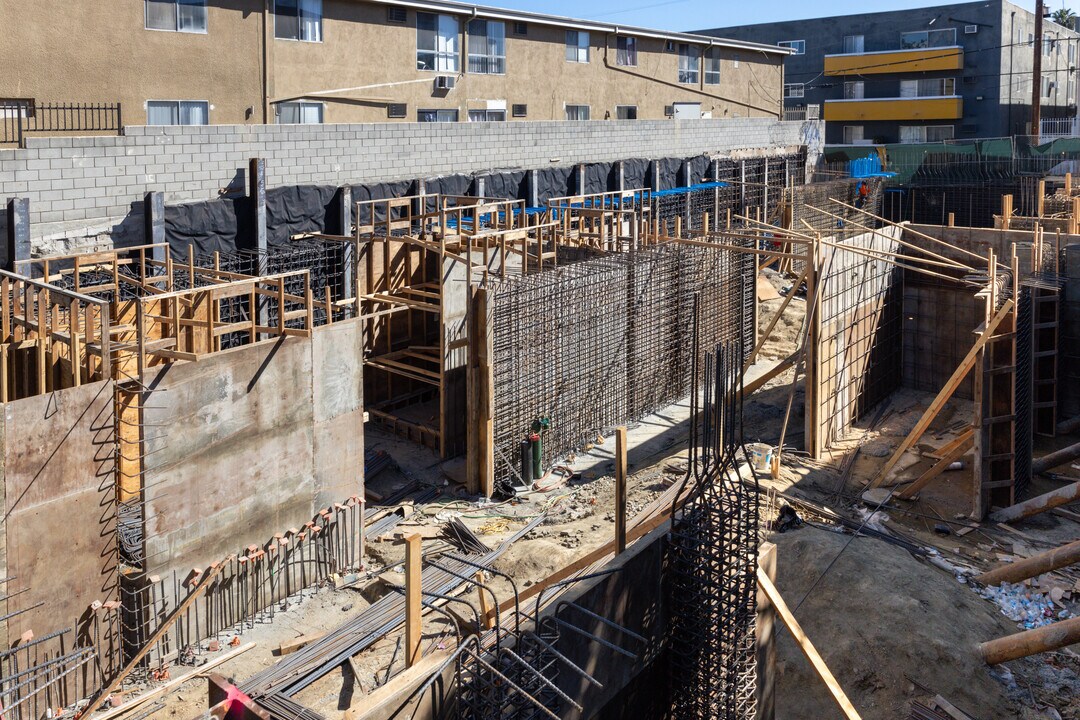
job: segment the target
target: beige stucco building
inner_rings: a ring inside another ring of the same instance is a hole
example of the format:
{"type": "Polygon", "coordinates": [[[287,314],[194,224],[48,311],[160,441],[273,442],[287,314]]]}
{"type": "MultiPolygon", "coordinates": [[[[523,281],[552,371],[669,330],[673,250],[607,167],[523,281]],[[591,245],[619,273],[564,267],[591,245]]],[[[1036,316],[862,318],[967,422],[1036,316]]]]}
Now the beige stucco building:
{"type": "Polygon", "coordinates": [[[0,3],[0,27],[5,27],[5,42],[0,44],[0,103],[121,103],[124,124],[220,124],[298,122],[657,119],[667,117],[776,117],[782,113],[784,48],[451,2],[379,0],[37,0],[0,3]]]}

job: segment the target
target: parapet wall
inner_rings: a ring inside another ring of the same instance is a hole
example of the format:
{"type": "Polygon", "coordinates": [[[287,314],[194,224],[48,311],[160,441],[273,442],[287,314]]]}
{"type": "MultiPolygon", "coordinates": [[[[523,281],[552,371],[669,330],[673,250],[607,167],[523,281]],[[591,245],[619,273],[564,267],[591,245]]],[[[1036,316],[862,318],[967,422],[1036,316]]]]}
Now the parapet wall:
{"type": "Polygon", "coordinates": [[[245,170],[252,156],[266,160],[269,186],[344,185],[518,168],[529,169],[618,160],[630,157],[657,158],[731,153],[790,146],[808,146],[808,165],[813,166],[822,148],[821,123],[784,122],[760,117],[718,120],[472,123],[394,123],[364,125],[127,127],[121,137],[29,138],[26,149],[0,150],[0,201],[15,196],[29,198],[35,237],[70,234],[104,234],[121,225],[132,233],[141,227],[141,202],[146,192],[163,191],[169,204],[213,199],[232,192],[243,193],[245,170]]]}

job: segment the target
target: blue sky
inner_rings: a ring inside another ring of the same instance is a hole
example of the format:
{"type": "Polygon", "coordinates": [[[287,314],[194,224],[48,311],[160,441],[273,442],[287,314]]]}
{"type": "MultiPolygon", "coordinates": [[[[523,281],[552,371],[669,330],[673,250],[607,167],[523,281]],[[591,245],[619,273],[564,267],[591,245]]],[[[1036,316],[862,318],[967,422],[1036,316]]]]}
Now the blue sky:
{"type": "MultiPolygon", "coordinates": [[[[811,0],[593,0],[586,2],[567,0],[483,0],[482,4],[560,15],[671,30],[686,30],[793,19],[893,10],[949,4],[948,0],[831,0],[827,3],[811,0]]],[[[1045,0],[1048,13],[1062,6],[1062,0],[1045,0]]],[[[1033,9],[1035,0],[1013,0],[1017,5],[1033,9]]],[[[1067,5],[1080,10],[1080,0],[1067,5]]]]}

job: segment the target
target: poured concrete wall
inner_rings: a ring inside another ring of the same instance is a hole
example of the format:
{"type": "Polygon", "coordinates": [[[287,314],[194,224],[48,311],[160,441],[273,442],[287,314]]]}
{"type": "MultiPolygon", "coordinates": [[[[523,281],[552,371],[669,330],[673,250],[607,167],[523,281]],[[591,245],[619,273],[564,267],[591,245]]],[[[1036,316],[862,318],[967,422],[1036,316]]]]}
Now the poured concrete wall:
{"type": "Polygon", "coordinates": [[[360,324],[352,321],[316,330],[313,338],[287,338],[229,350],[195,362],[174,364],[152,372],[144,383],[151,389],[144,397],[144,419],[147,426],[145,485],[146,503],[146,572],[150,574],[201,567],[309,520],[322,507],[362,493],[363,460],[362,379],[359,348],[360,324]]]}
{"type": "Polygon", "coordinates": [[[44,605],[17,615],[6,622],[7,638],[3,637],[4,624],[0,623],[0,640],[16,640],[29,629],[38,637],[73,626],[86,615],[91,602],[117,599],[114,484],[115,428],[113,382],[100,382],[3,404],[1,491],[4,498],[4,520],[0,535],[0,577],[15,578],[2,587],[4,595],[18,594],[0,605],[0,615],[44,605]]]}

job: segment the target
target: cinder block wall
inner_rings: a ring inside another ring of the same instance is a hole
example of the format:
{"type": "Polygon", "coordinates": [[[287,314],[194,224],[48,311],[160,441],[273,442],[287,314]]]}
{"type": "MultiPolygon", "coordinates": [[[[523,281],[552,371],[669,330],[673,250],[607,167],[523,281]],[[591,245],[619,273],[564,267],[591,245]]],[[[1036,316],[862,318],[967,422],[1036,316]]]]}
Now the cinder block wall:
{"type": "Polygon", "coordinates": [[[819,122],[782,122],[764,117],[715,120],[473,123],[405,123],[357,125],[280,126],[127,127],[121,137],[29,138],[26,149],[0,150],[0,201],[15,196],[30,198],[34,238],[131,232],[141,223],[141,201],[147,191],[165,191],[168,204],[217,198],[229,189],[241,191],[248,158],[259,157],[266,159],[269,187],[311,184],[345,185],[490,170],[539,168],[631,158],[689,157],[693,155],[806,145],[811,168],[822,149],[823,133],[819,122]]]}

